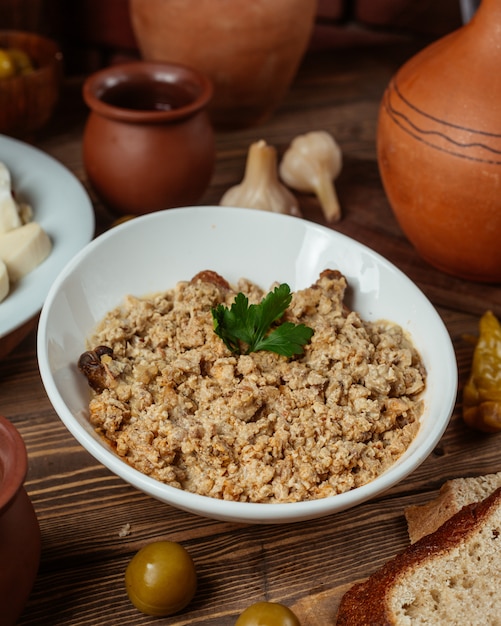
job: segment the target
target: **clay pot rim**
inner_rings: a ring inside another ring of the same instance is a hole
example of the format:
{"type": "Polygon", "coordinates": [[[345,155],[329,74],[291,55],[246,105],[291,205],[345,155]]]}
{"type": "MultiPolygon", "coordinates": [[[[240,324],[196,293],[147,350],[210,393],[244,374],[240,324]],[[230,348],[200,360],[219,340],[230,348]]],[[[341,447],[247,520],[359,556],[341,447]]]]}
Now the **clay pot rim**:
{"type": "Polygon", "coordinates": [[[0,415],[0,512],[7,508],[23,485],[27,471],[27,451],[23,440],[20,434],[13,424],[7,419],[0,415]]]}
{"type": "Polygon", "coordinates": [[[118,121],[132,123],[162,123],[179,120],[193,115],[206,107],[213,95],[213,88],[212,81],[205,75],[190,67],[180,64],[149,61],[136,61],[128,63],[120,63],[97,71],[86,78],[82,90],[84,101],[90,109],[98,114],[118,121]],[[128,82],[132,78],[151,78],[165,82],[188,85],[194,101],[186,105],[170,110],[153,110],[144,111],[119,107],[102,101],[100,96],[107,87],[114,86],[121,82],[128,82]]]}

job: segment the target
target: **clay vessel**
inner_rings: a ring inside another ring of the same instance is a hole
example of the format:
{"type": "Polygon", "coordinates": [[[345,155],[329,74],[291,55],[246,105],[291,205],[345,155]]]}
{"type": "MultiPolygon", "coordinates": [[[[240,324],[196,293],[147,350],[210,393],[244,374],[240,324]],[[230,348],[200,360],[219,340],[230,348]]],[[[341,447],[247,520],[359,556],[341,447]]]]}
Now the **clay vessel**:
{"type": "Polygon", "coordinates": [[[184,63],[199,70],[212,80],[216,92],[209,108],[214,125],[221,130],[247,127],[261,122],[268,118],[282,101],[292,82],[309,43],[315,19],[318,0],[149,0],[130,0],[130,16],[138,45],[144,59],[184,63]]]}
{"type": "Polygon", "coordinates": [[[17,48],[23,50],[29,57],[34,67],[33,71],[23,74],[3,78],[0,82],[0,133],[15,137],[26,141],[33,142],[37,131],[44,127],[52,117],[60,96],[61,82],[63,74],[63,56],[58,43],[54,40],[35,33],[10,30],[0,30],[0,49],[17,48]]]}
{"type": "Polygon", "coordinates": [[[190,68],[172,64],[134,62],[111,66],[89,76],[83,86],[83,97],[90,110],[84,130],[83,141],[83,161],[89,183],[98,197],[115,213],[121,215],[136,215],[169,208],[194,204],[200,199],[208,186],[212,175],[215,157],[214,134],[206,108],[212,94],[212,85],[207,78],[190,68]]]}
{"type": "Polygon", "coordinates": [[[32,504],[23,486],[27,470],[27,455],[25,445],[17,429],[6,419],[0,416],[0,621],[3,626],[12,626],[17,622],[31,591],[38,570],[41,548],[41,542],[39,526],[32,504]]]}
{"type": "Polygon", "coordinates": [[[472,20],[459,29],[430,45],[404,64],[391,81],[384,94],[379,113],[377,142],[378,160],[382,181],[390,204],[403,231],[420,255],[433,266],[449,274],[481,282],[501,282],[501,106],[501,47],[498,42],[501,25],[501,2],[497,0],[483,0],[472,20]]]}

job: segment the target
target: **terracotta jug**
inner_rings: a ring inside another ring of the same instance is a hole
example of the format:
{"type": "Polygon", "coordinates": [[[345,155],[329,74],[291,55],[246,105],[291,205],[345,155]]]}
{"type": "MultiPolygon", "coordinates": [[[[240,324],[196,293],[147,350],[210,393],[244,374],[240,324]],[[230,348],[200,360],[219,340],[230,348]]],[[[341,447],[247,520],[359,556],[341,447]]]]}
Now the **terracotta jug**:
{"type": "Polygon", "coordinates": [[[260,123],[269,116],[281,102],[294,78],[311,36],[316,12],[317,0],[130,0],[130,15],[137,42],[144,59],[177,62],[196,68],[212,80],[215,90],[214,97],[209,108],[214,125],[219,128],[240,128],[260,123]]]}
{"type": "Polygon", "coordinates": [[[13,626],[17,621],[29,596],[38,570],[41,548],[41,542],[39,526],[32,504],[23,486],[27,470],[27,454],[23,440],[15,427],[5,418],[0,416],[0,623],[4,626],[13,626]]]}
{"type": "Polygon", "coordinates": [[[139,214],[196,203],[208,187],[212,175],[215,158],[214,134],[206,107],[212,95],[212,85],[207,78],[191,68],[173,64],[134,62],[110,66],[89,76],[83,86],[83,97],[90,109],[83,136],[83,161],[89,182],[98,197],[117,215],[139,214]]]}
{"type": "Polygon", "coordinates": [[[424,49],[402,66],[391,81],[384,94],[379,113],[377,142],[378,160],[382,181],[390,204],[403,231],[421,256],[432,265],[447,273],[468,279],[485,282],[501,282],[501,113],[501,2],[497,0],[482,0],[480,7],[470,22],[424,49]]]}

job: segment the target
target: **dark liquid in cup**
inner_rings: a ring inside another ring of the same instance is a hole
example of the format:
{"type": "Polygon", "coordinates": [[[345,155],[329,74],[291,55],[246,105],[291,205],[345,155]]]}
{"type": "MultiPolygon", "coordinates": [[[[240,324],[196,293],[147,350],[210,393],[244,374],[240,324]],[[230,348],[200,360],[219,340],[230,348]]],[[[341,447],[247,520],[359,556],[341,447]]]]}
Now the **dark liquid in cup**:
{"type": "Polygon", "coordinates": [[[127,84],[118,84],[106,90],[102,95],[101,100],[116,107],[140,111],[167,111],[177,109],[185,106],[191,102],[193,98],[186,90],[177,85],[164,82],[152,84],[150,83],[137,84],[133,85],[127,84]]]}

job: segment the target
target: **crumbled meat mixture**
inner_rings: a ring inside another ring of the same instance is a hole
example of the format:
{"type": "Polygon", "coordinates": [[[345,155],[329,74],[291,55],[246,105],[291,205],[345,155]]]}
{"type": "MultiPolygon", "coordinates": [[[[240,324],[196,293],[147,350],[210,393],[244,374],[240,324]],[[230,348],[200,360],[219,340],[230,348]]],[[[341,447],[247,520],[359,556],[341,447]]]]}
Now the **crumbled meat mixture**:
{"type": "Polygon", "coordinates": [[[314,334],[303,355],[292,359],[264,351],[239,356],[231,354],[213,329],[211,308],[222,302],[229,307],[240,290],[247,295],[251,303],[259,303],[266,293],[244,278],[233,288],[214,272],[206,271],[164,293],[145,298],[127,297],[121,306],[107,314],[88,343],[94,383],[89,407],[91,423],[125,461],[144,473],[177,488],[227,500],[268,503],[316,499],[344,492],[369,482],[390,467],[407,448],[418,431],[422,405],[421,394],[425,385],[425,370],[419,356],[400,326],[387,322],[368,322],[342,304],[347,283],[339,271],[325,270],[311,287],[295,292],[283,319],[313,327],[314,334]],[[96,354],[102,363],[102,375],[96,374],[96,354]]]}

